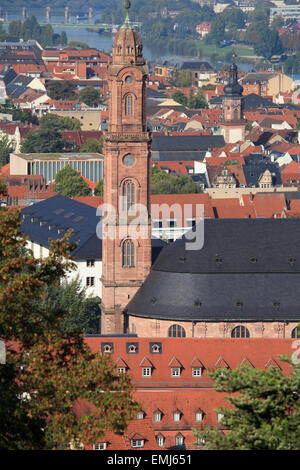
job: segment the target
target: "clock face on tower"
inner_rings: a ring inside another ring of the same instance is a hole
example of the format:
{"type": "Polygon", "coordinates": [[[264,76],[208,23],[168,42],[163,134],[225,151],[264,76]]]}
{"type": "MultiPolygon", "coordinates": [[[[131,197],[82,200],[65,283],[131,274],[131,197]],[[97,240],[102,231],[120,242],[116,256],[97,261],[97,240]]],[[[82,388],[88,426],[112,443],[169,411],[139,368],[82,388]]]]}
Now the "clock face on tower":
{"type": "Polygon", "coordinates": [[[128,166],[132,166],[135,162],[135,158],[132,154],[128,154],[123,157],[122,161],[124,165],[130,167],[128,166]]]}

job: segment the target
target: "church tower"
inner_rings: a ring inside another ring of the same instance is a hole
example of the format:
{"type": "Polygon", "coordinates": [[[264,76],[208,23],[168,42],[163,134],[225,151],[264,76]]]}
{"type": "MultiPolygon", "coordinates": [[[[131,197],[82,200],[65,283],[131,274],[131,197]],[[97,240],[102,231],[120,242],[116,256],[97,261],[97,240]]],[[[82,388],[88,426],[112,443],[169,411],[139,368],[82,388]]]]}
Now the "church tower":
{"type": "Polygon", "coordinates": [[[233,62],[230,68],[228,84],[224,87],[223,106],[223,115],[221,123],[221,130],[226,143],[233,143],[245,140],[245,128],[246,124],[243,115],[243,87],[238,82],[238,69],[235,61],[235,56],[233,56],[233,62]]]}
{"type": "Polygon", "coordinates": [[[124,322],[124,309],[128,303],[143,283],[150,270],[151,264],[151,230],[150,207],[150,135],[147,131],[146,118],[146,81],[148,74],[148,67],[142,52],[143,48],[138,33],[129,21],[130,2],[126,0],[124,4],[127,11],[125,22],[116,35],[113,47],[112,62],[108,69],[108,77],[110,93],[109,116],[109,123],[104,142],[104,206],[102,222],[102,309],[101,334],[123,334],[127,328],[124,322]]]}

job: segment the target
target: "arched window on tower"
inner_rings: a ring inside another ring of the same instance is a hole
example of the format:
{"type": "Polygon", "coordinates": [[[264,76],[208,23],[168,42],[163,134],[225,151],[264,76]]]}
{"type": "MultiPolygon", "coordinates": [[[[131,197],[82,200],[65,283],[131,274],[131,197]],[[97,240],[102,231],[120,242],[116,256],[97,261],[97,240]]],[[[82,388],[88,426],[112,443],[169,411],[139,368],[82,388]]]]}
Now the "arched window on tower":
{"type": "Polygon", "coordinates": [[[239,113],[238,109],[235,109],[234,112],[234,119],[236,122],[239,118],[239,113]]]}
{"type": "Polygon", "coordinates": [[[134,243],[130,240],[125,240],[122,247],[122,266],[125,267],[130,268],[135,267],[135,250],[134,243]]]}
{"type": "Polygon", "coordinates": [[[298,326],[294,328],[291,333],[291,338],[300,338],[300,326],[298,326]]]}
{"type": "Polygon", "coordinates": [[[168,330],[168,337],[186,337],[186,333],[184,328],[177,324],[173,324],[168,330]]]}
{"type": "Polygon", "coordinates": [[[123,184],[122,195],[123,207],[123,211],[129,211],[135,204],[135,184],[131,181],[125,181],[123,184]]]}
{"type": "Polygon", "coordinates": [[[127,94],[125,97],[125,114],[126,116],[131,115],[133,115],[133,96],[131,94],[127,94]]]}
{"type": "Polygon", "coordinates": [[[249,330],[246,327],[242,326],[236,326],[231,332],[231,338],[249,338],[250,336],[249,330]]]}

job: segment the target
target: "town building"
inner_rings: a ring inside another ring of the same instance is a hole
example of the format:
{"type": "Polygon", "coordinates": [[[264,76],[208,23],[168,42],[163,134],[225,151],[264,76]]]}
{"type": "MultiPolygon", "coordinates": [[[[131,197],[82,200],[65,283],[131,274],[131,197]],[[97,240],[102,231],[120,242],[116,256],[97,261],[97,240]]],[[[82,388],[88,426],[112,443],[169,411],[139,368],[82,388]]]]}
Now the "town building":
{"type": "Polygon", "coordinates": [[[103,178],[103,155],[99,154],[85,153],[76,153],[54,154],[49,153],[41,154],[36,154],[12,153],[10,156],[10,175],[42,175],[47,183],[54,180],[57,172],[69,165],[84,177],[93,182],[97,182],[103,178]]]}
{"type": "Polygon", "coordinates": [[[299,253],[297,241],[300,233],[300,219],[258,219],[204,219],[186,235],[163,249],[153,266],[149,275],[135,296],[129,302],[126,308],[126,330],[143,337],[152,336],[223,337],[232,337],[237,326],[241,326],[247,335],[252,338],[270,338],[291,337],[299,322],[298,304],[300,300],[297,287],[300,274],[298,263],[299,253]],[[177,329],[172,325],[179,325],[177,329]]]}
{"type": "Polygon", "coordinates": [[[293,79],[290,77],[280,72],[265,71],[263,72],[249,72],[242,78],[240,82],[244,88],[243,92],[245,95],[254,93],[263,97],[270,97],[275,103],[276,96],[280,93],[284,93],[289,92],[293,90],[293,79]]]}
{"type": "MultiPolygon", "coordinates": [[[[240,337],[241,329],[237,328],[235,337],[226,339],[190,338],[170,338],[151,336],[143,338],[132,335],[118,336],[86,336],[85,341],[94,353],[101,352],[110,356],[121,374],[130,374],[135,389],[134,398],[140,405],[135,418],[123,435],[118,436],[108,431],[100,441],[85,447],[86,449],[121,450],[133,450],[137,443],[132,441],[135,435],[141,450],[204,450],[206,443],[195,437],[194,432],[210,427],[225,431],[222,421],[222,415],[219,410],[222,406],[230,407],[226,394],[216,391],[212,380],[209,376],[209,372],[222,368],[233,370],[240,366],[247,366],[253,369],[267,370],[269,367],[273,367],[287,375],[291,372],[288,364],[279,360],[279,356],[285,354],[291,357],[295,350],[294,339],[253,339],[240,337]]],[[[155,332],[155,325],[151,331],[155,332]]]]}
{"type": "Polygon", "coordinates": [[[28,238],[27,247],[32,250],[33,254],[37,259],[47,257],[49,253],[50,239],[55,240],[61,239],[69,230],[71,232],[69,240],[70,243],[77,243],[76,247],[71,254],[72,260],[75,264],[76,269],[67,273],[67,281],[72,281],[78,277],[82,287],[86,289],[87,296],[99,297],[99,302],[101,297],[101,283],[100,279],[102,270],[102,246],[96,232],[97,226],[100,221],[100,212],[97,212],[95,208],[63,196],[58,195],[29,206],[22,209],[21,214],[22,223],[20,229],[28,238]]]}

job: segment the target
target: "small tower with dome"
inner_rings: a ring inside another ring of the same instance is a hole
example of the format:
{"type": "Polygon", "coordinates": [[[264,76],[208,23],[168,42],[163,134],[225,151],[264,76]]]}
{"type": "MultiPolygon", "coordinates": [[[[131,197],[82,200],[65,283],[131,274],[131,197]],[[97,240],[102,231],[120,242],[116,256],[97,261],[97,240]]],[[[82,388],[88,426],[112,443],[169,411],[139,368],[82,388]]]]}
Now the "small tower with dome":
{"type": "Polygon", "coordinates": [[[245,129],[246,123],[243,116],[243,88],[238,81],[238,69],[235,61],[237,56],[233,55],[232,62],[230,67],[228,84],[224,87],[223,106],[223,114],[221,123],[221,131],[226,143],[233,143],[245,140],[245,129]]]}

